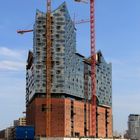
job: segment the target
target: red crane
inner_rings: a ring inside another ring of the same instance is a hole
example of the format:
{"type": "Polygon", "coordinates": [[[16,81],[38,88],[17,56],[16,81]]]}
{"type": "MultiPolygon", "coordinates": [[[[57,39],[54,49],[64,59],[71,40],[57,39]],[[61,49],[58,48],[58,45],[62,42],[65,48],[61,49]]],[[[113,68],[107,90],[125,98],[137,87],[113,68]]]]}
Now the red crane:
{"type": "MultiPolygon", "coordinates": [[[[90,127],[91,125],[91,131],[89,135],[95,137],[97,136],[96,131],[96,111],[97,107],[96,100],[96,55],[95,38],[95,0],[90,0],[90,33],[91,49],[90,47],[91,51],[91,111],[90,118],[91,116],[90,123],[91,121],[90,127]]],[[[47,3],[47,27],[48,25],[47,29],[49,30],[47,37],[47,41],[49,39],[51,40],[51,16],[50,18],[51,12],[51,0],[48,0],[47,3]]],[[[49,44],[49,47],[50,51],[47,51],[47,55],[50,52],[51,55],[51,41],[47,43],[48,46],[49,44]]],[[[75,2],[82,2],[87,3],[87,0],[75,0],[75,2]]],[[[52,56],[48,57],[49,61],[51,61],[51,57],[52,56]]],[[[90,128],[89,129],[90,131],[90,128]]]]}
{"type": "MultiPolygon", "coordinates": [[[[95,38],[95,0],[90,0],[90,20],[85,21],[85,20],[78,22],[79,24],[82,23],[86,22],[90,22],[90,29],[91,53],[91,109],[90,118],[91,122],[89,127],[89,131],[91,127],[91,133],[90,131],[89,136],[97,137],[96,136],[96,110],[97,106],[96,101],[96,55],[95,38]]],[[[46,55],[47,53],[46,64],[46,72],[47,70],[46,85],[47,85],[46,88],[46,135],[48,138],[51,134],[51,111],[50,113],[51,107],[51,91],[50,93],[51,87],[51,64],[52,66],[51,61],[51,24],[51,0],[47,0],[47,11],[46,20],[47,25],[46,32],[46,38],[47,48],[46,55]]],[[[23,34],[28,32],[32,32],[34,30],[18,30],[17,33],[23,34]]],[[[87,0],[75,0],[75,2],[82,2],[87,3],[87,0]]]]}
{"type": "MultiPolygon", "coordinates": [[[[91,49],[91,113],[90,115],[91,119],[90,123],[91,121],[90,127],[91,125],[91,131],[89,135],[94,137],[98,136],[96,134],[96,57],[95,40],[95,12],[94,6],[95,2],[94,0],[90,0],[90,31],[91,49]]],[[[47,0],[47,17],[46,21],[47,25],[46,31],[47,51],[46,53],[47,57],[46,64],[47,76],[46,85],[47,83],[46,92],[46,98],[47,96],[46,103],[47,107],[46,108],[46,136],[49,137],[51,133],[51,111],[50,113],[51,107],[51,73],[51,58],[52,60],[51,53],[51,18],[51,0],[47,0]]],[[[74,0],[77,2],[88,2],[85,0],[74,0]]],[[[90,131],[90,128],[89,129],[90,131]]]]}
{"type": "Polygon", "coordinates": [[[51,0],[47,0],[47,7],[46,22],[46,48],[47,52],[46,50],[46,137],[50,137],[51,135],[51,84],[52,78],[51,78],[52,62],[52,48],[51,33],[51,0]]]}
{"type": "MultiPolygon", "coordinates": [[[[82,20],[74,21],[73,21],[75,25],[79,24],[91,22],[90,21],[89,19],[80,19],[82,20]]],[[[35,31],[32,29],[28,30],[24,29],[26,30],[17,30],[18,35],[19,34],[22,34],[31,32],[35,31]]]]}
{"type": "Polygon", "coordinates": [[[97,136],[96,131],[96,114],[97,110],[96,112],[97,107],[96,100],[96,53],[95,38],[95,0],[90,0],[90,37],[91,45],[90,43],[91,47],[91,123],[92,131],[91,135],[96,137],[97,136]]]}
{"type": "MultiPolygon", "coordinates": [[[[91,106],[90,123],[89,130],[92,130],[89,133],[89,135],[95,137],[97,136],[96,131],[96,112],[97,108],[96,99],[96,53],[95,38],[95,0],[90,0],[90,35],[91,49],[90,47],[91,51],[91,55],[90,53],[91,57],[91,106]]],[[[86,2],[88,1],[82,0],[74,0],[77,2],[86,2]]]]}

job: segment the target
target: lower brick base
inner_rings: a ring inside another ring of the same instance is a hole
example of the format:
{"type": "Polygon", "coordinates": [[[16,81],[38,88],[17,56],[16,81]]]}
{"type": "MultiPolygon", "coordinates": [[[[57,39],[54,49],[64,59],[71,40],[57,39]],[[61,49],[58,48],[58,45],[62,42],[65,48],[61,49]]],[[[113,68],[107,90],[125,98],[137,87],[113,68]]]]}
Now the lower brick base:
{"type": "MultiPolygon", "coordinates": [[[[51,102],[52,106],[51,113],[51,137],[71,137],[71,136],[75,137],[86,136],[91,136],[90,132],[92,128],[90,127],[89,122],[90,124],[89,115],[89,109],[90,107],[82,101],[78,101],[70,99],[56,98],[52,98],[51,102]]],[[[35,126],[35,135],[40,137],[41,135],[42,137],[46,136],[46,120],[45,105],[46,101],[45,98],[35,98],[27,107],[26,113],[27,121],[27,125],[31,125],[35,126]]],[[[102,138],[107,137],[112,137],[112,109],[101,106],[98,106],[97,109],[97,136],[102,138]]]]}

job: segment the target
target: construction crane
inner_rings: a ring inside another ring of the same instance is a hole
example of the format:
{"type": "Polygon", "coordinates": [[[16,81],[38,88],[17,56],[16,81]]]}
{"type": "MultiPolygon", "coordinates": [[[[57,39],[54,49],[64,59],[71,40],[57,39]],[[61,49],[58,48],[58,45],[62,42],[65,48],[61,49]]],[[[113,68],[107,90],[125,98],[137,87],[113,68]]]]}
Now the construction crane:
{"type": "MultiPolygon", "coordinates": [[[[91,54],[91,108],[90,120],[91,118],[89,129],[91,128],[91,133],[90,131],[89,136],[97,137],[96,130],[96,111],[97,107],[96,102],[96,55],[95,38],[95,11],[94,7],[95,3],[95,0],[89,0],[90,2],[90,20],[87,20],[87,22],[91,22],[90,23],[90,30],[91,54]]],[[[51,32],[51,0],[47,0],[47,5],[46,24],[47,22],[46,31],[46,41],[47,47],[46,56],[46,136],[49,137],[51,136],[51,81],[52,81],[51,77],[52,59],[52,51],[51,32]]],[[[23,34],[28,32],[32,32],[34,30],[18,30],[17,33],[23,34]]],[[[87,0],[73,0],[76,2],[81,2],[86,3],[89,1],[87,0]]],[[[86,21],[82,20],[79,24],[82,23],[86,22],[86,21]]]]}
{"type": "MultiPolygon", "coordinates": [[[[95,38],[95,8],[94,10],[95,4],[95,0],[90,0],[90,31],[91,51],[91,115],[90,113],[91,119],[90,123],[91,121],[90,127],[91,125],[91,131],[89,135],[95,137],[97,136],[96,131],[96,111],[97,107],[96,102],[96,55],[95,38]]],[[[47,78],[46,94],[47,100],[46,105],[47,110],[46,111],[46,127],[47,125],[46,134],[48,136],[50,136],[51,122],[51,116],[50,118],[51,112],[51,76],[51,58],[52,60],[51,53],[51,33],[51,0],[47,0],[47,16],[46,20],[47,26],[46,36],[47,44],[47,53],[46,51],[47,58],[46,62],[47,78]]],[[[85,0],[75,0],[75,2],[82,2],[87,3],[87,1],[85,0]]]]}
{"type": "MultiPolygon", "coordinates": [[[[94,8],[95,0],[90,0],[90,32],[91,50],[91,115],[90,113],[91,119],[91,131],[89,135],[92,136],[96,137],[97,136],[96,133],[96,97],[96,57],[95,40],[95,10],[94,8]]],[[[47,16],[46,21],[47,25],[46,32],[47,50],[46,54],[47,58],[46,63],[47,78],[46,83],[47,87],[46,85],[46,135],[48,138],[51,134],[51,69],[52,63],[51,65],[52,58],[51,53],[52,55],[51,50],[52,45],[51,38],[51,0],[47,0],[47,16]]],[[[86,3],[88,1],[84,0],[75,0],[75,2],[82,2],[86,3]]]]}
{"type": "MultiPolygon", "coordinates": [[[[90,47],[91,51],[91,115],[90,113],[91,119],[89,129],[90,131],[90,125],[91,127],[91,132],[89,132],[90,134],[88,135],[95,137],[97,136],[96,127],[97,127],[96,124],[97,121],[96,120],[97,105],[96,102],[96,54],[95,39],[95,0],[90,0],[90,41],[91,49],[90,47]]],[[[84,0],[74,0],[77,2],[83,2],[83,1],[84,0]]],[[[88,1],[84,1],[85,2],[86,2],[88,1]]]]}
{"type": "Polygon", "coordinates": [[[91,119],[92,135],[93,136],[97,137],[96,126],[97,128],[96,122],[97,124],[96,115],[97,110],[96,95],[96,53],[95,38],[95,0],[90,0],[90,33],[91,49],[90,47],[91,51],[91,117],[92,115],[91,119]]]}
{"type": "MultiPolygon", "coordinates": [[[[74,21],[73,22],[75,25],[85,23],[87,23],[91,21],[88,19],[80,19],[82,20],[74,21]]],[[[24,29],[26,30],[17,30],[17,33],[22,35],[22,34],[31,32],[35,31],[32,29],[28,30],[24,29]]]]}
{"type": "Polygon", "coordinates": [[[93,136],[97,137],[96,126],[97,128],[96,123],[97,123],[96,118],[97,107],[96,98],[96,53],[95,38],[95,0],[90,0],[90,33],[91,49],[90,47],[91,51],[91,117],[92,115],[91,119],[92,135],[93,136]]]}
{"type": "Polygon", "coordinates": [[[47,7],[46,22],[46,47],[47,45],[46,50],[47,48],[46,55],[46,136],[49,137],[51,136],[51,81],[52,81],[51,77],[52,61],[52,49],[51,34],[51,0],[47,0],[47,7]]]}

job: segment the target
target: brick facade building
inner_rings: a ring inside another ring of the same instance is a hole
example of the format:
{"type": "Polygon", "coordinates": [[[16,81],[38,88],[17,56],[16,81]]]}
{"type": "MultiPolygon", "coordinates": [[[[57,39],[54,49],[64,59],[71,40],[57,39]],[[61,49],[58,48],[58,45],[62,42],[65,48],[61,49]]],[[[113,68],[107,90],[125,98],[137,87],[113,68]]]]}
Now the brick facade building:
{"type": "MultiPolygon", "coordinates": [[[[76,32],[74,23],[71,19],[65,2],[55,10],[51,13],[52,19],[52,63],[53,65],[51,74],[52,78],[52,83],[51,94],[52,98],[51,103],[51,137],[88,137],[92,136],[91,117],[92,119],[91,110],[91,106],[90,102],[91,98],[91,73],[90,58],[88,59],[76,52],[76,32]]],[[[46,96],[46,66],[45,68],[46,60],[46,40],[45,36],[46,20],[46,14],[37,10],[36,14],[36,18],[34,28],[34,36],[33,51],[29,51],[26,70],[26,108],[27,125],[31,125],[35,126],[35,132],[36,136],[46,136],[46,119],[45,114],[46,96]]],[[[96,114],[97,124],[96,123],[97,131],[97,137],[112,137],[112,72],[111,63],[106,63],[100,50],[97,54],[97,61],[96,72],[97,86],[96,90],[97,100],[97,110],[96,114]]]]}

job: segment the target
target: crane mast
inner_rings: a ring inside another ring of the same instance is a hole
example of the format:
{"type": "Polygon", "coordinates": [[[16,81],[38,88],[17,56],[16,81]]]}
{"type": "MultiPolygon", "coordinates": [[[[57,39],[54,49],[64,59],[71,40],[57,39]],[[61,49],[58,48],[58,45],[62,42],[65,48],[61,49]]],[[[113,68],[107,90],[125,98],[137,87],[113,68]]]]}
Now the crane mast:
{"type": "MultiPolygon", "coordinates": [[[[89,130],[90,130],[91,127],[91,131],[89,135],[92,136],[96,137],[96,107],[97,109],[96,100],[96,55],[95,38],[95,8],[94,10],[95,4],[95,0],[90,0],[90,32],[91,50],[91,113],[90,115],[91,119],[90,123],[91,122],[89,130]]],[[[46,30],[46,46],[47,51],[46,52],[46,72],[47,73],[46,78],[47,79],[46,82],[46,136],[50,136],[51,134],[51,80],[52,82],[51,75],[51,71],[52,65],[51,61],[52,57],[52,51],[51,32],[51,0],[47,0],[47,16],[46,21],[47,25],[46,30]]],[[[77,1],[79,2],[81,0],[77,1]]],[[[81,1],[82,3],[82,0],[81,1]]]]}
{"type": "MultiPolygon", "coordinates": [[[[96,114],[97,110],[96,97],[96,55],[95,36],[95,0],[90,0],[90,20],[86,20],[82,20],[78,22],[75,22],[75,24],[79,24],[88,22],[90,21],[90,41],[91,47],[90,45],[91,53],[91,75],[91,108],[89,104],[89,108],[90,112],[88,116],[89,116],[90,123],[89,126],[89,136],[93,136],[95,137],[97,136],[96,123],[97,125],[96,114]]],[[[51,26],[52,21],[51,14],[51,0],[47,0],[47,4],[46,23],[46,137],[50,137],[51,135],[51,91],[52,79],[51,75],[52,63],[52,42],[51,37],[52,33],[51,26]]],[[[17,33],[22,34],[29,32],[31,32],[34,30],[18,30],[17,33]]],[[[73,0],[76,2],[80,2],[87,3],[87,0],[73,0]]]]}
{"type": "Polygon", "coordinates": [[[91,49],[91,129],[92,127],[91,132],[92,130],[91,135],[95,137],[97,136],[96,133],[96,107],[97,109],[96,105],[97,107],[96,102],[96,54],[95,39],[95,0],[90,0],[90,33],[91,49]]]}
{"type": "Polygon", "coordinates": [[[51,31],[51,0],[47,0],[47,7],[46,22],[46,137],[50,137],[51,135],[51,81],[52,81],[51,77],[52,61],[52,49],[51,34],[52,34],[51,31]]]}

